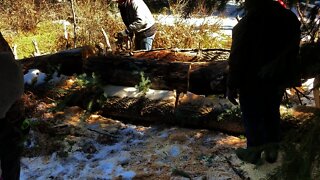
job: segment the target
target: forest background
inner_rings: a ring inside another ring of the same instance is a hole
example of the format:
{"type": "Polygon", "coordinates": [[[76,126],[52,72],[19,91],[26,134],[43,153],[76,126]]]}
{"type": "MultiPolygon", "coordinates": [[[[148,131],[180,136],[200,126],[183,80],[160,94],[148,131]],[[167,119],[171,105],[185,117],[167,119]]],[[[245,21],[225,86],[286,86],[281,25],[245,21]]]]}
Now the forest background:
{"type": "MultiPolygon", "coordinates": [[[[18,59],[29,57],[34,55],[35,49],[34,43],[36,43],[41,54],[45,54],[52,53],[74,47],[80,47],[86,45],[95,45],[101,43],[105,44],[102,29],[106,32],[109,38],[112,48],[115,48],[115,34],[125,28],[118,11],[116,3],[106,0],[79,0],[75,1],[51,0],[29,0],[15,1],[1,0],[0,14],[3,20],[0,23],[0,28],[3,35],[13,49],[16,48],[18,59]],[[68,34],[66,36],[64,28],[68,34]],[[76,36],[76,42],[73,40],[76,36]],[[73,14],[75,17],[75,24],[73,14]]],[[[211,35],[219,30],[219,23],[211,24],[204,23],[199,26],[185,24],[181,21],[174,22],[174,29],[171,25],[158,24],[158,32],[153,45],[154,48],[229,48],[231,44],[231,37],[225,37],[228,39],[222,43],[215,37],[211,35]]],[[[182,17],[187,6],[187,1],[183,0],[155,1],[146,1],[155,16],[161,15],[172,14],[182,17]]],[[[197,12],[194,16],[202,17],[207,15],[207,9],[205,4],[199,6],[193,12],[197,12]]]]}

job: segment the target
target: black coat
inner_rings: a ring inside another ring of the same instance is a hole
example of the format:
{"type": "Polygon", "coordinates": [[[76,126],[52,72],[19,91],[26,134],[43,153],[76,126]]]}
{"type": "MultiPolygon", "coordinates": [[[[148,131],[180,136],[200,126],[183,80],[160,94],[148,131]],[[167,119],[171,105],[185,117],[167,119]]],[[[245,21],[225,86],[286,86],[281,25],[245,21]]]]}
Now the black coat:
{"type": "Polygon", "coordinates": [[[299,85],[300,80],[298,55],[299,51],[300,35],[300,23],[294,13],[289,10],[284,8],[276,1],[261,9],[249,12],[239,22],[234,28],[232,34],[232,45],[229,60],[229,65],[228,86],[234,88],[238,88],[254,86],[258,86],[261,84],[266,84],[284,87],[290,87],[299,85]]]}

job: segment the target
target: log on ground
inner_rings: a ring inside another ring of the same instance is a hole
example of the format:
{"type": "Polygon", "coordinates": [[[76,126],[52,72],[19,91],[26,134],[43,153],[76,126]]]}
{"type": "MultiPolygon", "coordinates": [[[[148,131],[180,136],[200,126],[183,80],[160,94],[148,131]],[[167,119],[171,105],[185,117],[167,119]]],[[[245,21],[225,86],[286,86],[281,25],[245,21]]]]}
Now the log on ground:
{"type": "Polygon", "coordinates": [[[59,52],[55,54],[46,55],[22,59],[19,62],[23,65],[23,69],[25,73],[30,69],[38,69],[45,73],[52,73],[57,70],[60,74],[69,75],[85,73],[95,73],[99,75],[105,84],[109,84],[127,86],[133,86],[137,85],[142,81],[141,72],[143,72],[145,77],[151,81],[151,89],[177,90],[179,92],[185,92],[189,91],[198,94],[208,95],[213,94],[221,94],[225,92],[225,77],[227,65],[227,61],[220,61],[227,58],[228,51],[212,50],[204,51],[199,55],[193,51],[177,52],[169,50],[157,50],[142,52],[135,52],[132,56],[116,55],[111,53],[104,56],[97,56],[93,53],[89,56],[84,55],[88,48],[84,47],[59,52]]]}
{"type": "MultiPolygon", "coordinates": [[[[64,51],[54,54],[28,58],[20,60],[25,73],[29,69],[38,69],[43,72],[52,72],[52,69],[58,70],[60,74],[70,75],[75,74],[80,74],[84,72],[95,72],[103,76],[105,83],[127,86],[134,86],[141,82],[140,72],[144,72],[146,77],[151,80],[151,88],[158,89],[177,90],[181,92],[189,91],[198,94],[206,95],[215,94],[221,94],[225,92],[226,84],[227,61],[230,50],[218,49],[190,50],[170,50],[166,49],[158,50],[133,52],[133,56],[117,55],[111,53],[104,56],[98,56],[94,51],[88,54],[92,48],[78,48],[64,51]],[[90,59],[82,61],[88,57],[90,59]],[[90,58],[92,56],[96,57],[90,58]]],[[[302,63],[301,69],[302,73],[302,78],[306,79],[314,77],[319,74],[319,57],[318,55],[319,45],[310,45],[302,46],[300,55],[302,63]]]]}
{"type": "Polygon", "coordinates": [[[42,72],[49,73],[54,73],[51,71],[57,71],[61,74],[68,75],[79,74],[83,73],[83,67],[82,48],[76,48],[78,49],[74,49],[58,52],[58,53],[39,56],[34,57],[26,58],[19,60],[23,67],[23,71],[26,72],[30,69],[38,69],[42,72]]]}
{"type": "Polygon", "coordinates": [[[130,57],[120,56],[115,55],[111,56],[106,56],[92,57],[84,62],[84,71],[87,73],[91,73],[93,72],[99,75],[101,79],[104,83],[109,84],[125,86],[134,86],[139,84],[142,80],[141,73],[143,72],[145,78],[148,78],[151,82],[151,88],[156,89],[176,89],[179,91],[186,92],[188,89],[188,73],[190,68],[190,64],[186,63],[176,62],[169,62],[160,60],[148,59],[138,59],[130,57]]]}
{"type": "Polygon", "coordinates": [[[149,79],[152,83],[150,88],[160,90],[176,90],[179,92],[185,92],[189,91],[194,93],[203,95],[218,94],[223,94],[225,91],[225,81],[226,77],[227,61],[197,62],[189,62],[165,60],[144,59],[120,56],[117,56],[108,56],[92,57],[84,62],[84,71],[88,73],[94,72],[100,76],[104,83],[123,86],[133,86],[138,85],[141,80],[141,76],[140,72],[144,72],[144,77],[149,79]]]}
{"type": "MultiPolygon", "coordinates": [[[[209,105],[206,103],[181,102],[175,109],[173,101],[153,100],[141,97],[142,98],[124,98],[112,97],[104,102],[104,106],[100,110],[101,115],[116,119],[125,120],[134,124],[160,124],[173,125],[183,127],[215,130],[232,134],[245,134],[244,126],[239,116],[228,114],[227,110],[231,108],[226,108],[226,104],[223,103],[213,102],[209,105]]],[[[308,123],[310,119],[306,118],[293,117],[291,118],[283,118],[280,123],[282,132],[287,132],[293,129],[299,129],[304,127],[304,125],[308,123]]],[[[222,102],[225,100],[220,100],[218,101],[222,102]]],[[[298,109],[294,111],[299,111],[299,107],[298,109]]]]}
{"type": "Polygon", "coordinates": [[[143,97],[137,98],[122,98],[112,97],[105,101],[103,108],[100,111],[101,115],[117,119],[126,120],[135,124],[139,123],[146,124],[160,124],[173,125],[192,128],[202,128],[221,131],[223,132],[235,134],[240,134],[244,133],[244,129],[240,118],[228,118],[227,115],[224,119],[218,118],[225,111],[223,107],[218,105],[205,106],[197,104],[187,103],[183,103],[179,104],[175,109],[174,105],[174,101],[166,100],[151,100],[143,97]]]}

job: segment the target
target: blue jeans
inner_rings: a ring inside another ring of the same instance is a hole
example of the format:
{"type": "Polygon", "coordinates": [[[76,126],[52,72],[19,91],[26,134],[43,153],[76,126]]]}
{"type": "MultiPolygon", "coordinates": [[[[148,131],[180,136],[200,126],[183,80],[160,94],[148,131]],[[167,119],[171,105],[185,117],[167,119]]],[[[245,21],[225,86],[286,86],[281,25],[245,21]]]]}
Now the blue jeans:
{"type": "Polygon", "coordinates": [[[240,88],[239,94],[240,106],[242,114],[242,118],[246,132],[247,142],[247,147],[252,147],[270,143],[276,143],[280,141],[280,113],[279,109],[283,94],[285,90],[271,85],[269,86],[260,85],[262,86],[253,86],[250,88],[240,88]]]}
{"type": "Polygon", "coordinates": [[[142,37],[136,36],[135,39],[135,50],[151,50],[152,48],[153,41],[155,37],[155,34],[149,37],[142,37]]]}

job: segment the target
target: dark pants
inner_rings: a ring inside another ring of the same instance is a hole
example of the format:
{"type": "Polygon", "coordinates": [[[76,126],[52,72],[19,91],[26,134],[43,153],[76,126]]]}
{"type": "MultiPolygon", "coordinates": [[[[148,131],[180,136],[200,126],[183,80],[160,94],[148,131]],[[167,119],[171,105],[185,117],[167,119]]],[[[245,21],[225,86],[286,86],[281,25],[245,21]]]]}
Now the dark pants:
{"type": "Polygon", "coordinates": [[[20,177],[20,160],[22,148],[21,147],[11,143],[10,145],[9,143],[5,144],[1,143],[1,149],[0,156],[1,162],[2,178],[5,180],[18,180],[20,177]]]}
{"type": "Polygon", "coordinates": [[[269,143],[276,143],[280,141],[280,113],[279,109],[283,94],[285,90],[277,87],[267,86],[262,85],[260,86],[253,86],[249,89],[240,88],[239,96],[241,112],[242,112],[242,117],[244,124],[246,132],[247,142],[247,147],[251,147],[258,146],[269,143]]]}
{"type": "Polygon", "coordinates": [[[20,177],[20,159],[23,147],[23,139],[28,133],[29,129],[22,129],[21,125],[24,119],[24,106],[22,101],[17,101],[10,109],[7,113],[5,118],[0,119],[0,156],[2,175],[3,180],[18,180],[20,177]]]}

